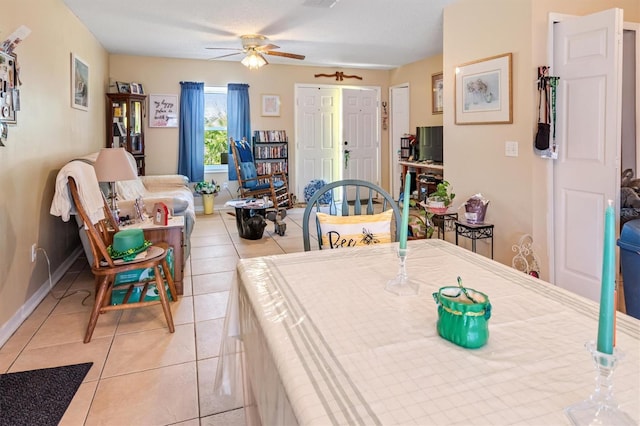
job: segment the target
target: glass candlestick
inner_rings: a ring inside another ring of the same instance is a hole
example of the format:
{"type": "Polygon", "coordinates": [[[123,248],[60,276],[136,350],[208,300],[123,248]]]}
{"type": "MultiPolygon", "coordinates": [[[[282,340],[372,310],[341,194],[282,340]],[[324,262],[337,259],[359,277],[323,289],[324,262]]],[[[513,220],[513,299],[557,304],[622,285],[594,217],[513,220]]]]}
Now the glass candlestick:
{"type": "Polygon", "coordinates": [[[594,361],[596,372],[596,386],[594,391],[588,399],[565,408],[565,412],[574,425],[613,425],[611,426],[635,425],[635,423],[628,414],[620,410],[613,396],[613,374],[618,362],[623,358],[623,354],[619,350],[614,349],[613,354],[606,354],[598,351],[594,342],[589,342],[584,345],[592,356],[594,361]]]}
{"type": "Polygon", "coordinates": [[[406,269],[406,258],[408,253],[408,249],[398,249],[398,256],[400,263],[399,271],[396,277],[386,283],[385,290],[401,296],[408,295],[417,295],[419,291],[419,284],[409,278],[406,269]]]}

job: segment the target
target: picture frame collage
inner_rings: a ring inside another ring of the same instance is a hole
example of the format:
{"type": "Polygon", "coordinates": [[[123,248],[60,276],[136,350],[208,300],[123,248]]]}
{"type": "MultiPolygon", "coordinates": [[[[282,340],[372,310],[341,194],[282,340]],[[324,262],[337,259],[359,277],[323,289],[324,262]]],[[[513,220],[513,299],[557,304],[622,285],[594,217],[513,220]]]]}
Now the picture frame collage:
{"type": "Polygon", "coordinates": [[[0,50],[0,146],[4,146],[3,142],[7,140],[8,134],[8,124],[17,124],[17,112],[20,108],[20,99],[18,87],[17,55],[13,54],[9,54],[0,50]]]}
{"type": "Polygon", "coordinates": [[[122,93],[141,94],[145,94],[143,86],[141,83],[133,82],[124,82],[116,81],[116,87],[117,93],[122,93]]]}

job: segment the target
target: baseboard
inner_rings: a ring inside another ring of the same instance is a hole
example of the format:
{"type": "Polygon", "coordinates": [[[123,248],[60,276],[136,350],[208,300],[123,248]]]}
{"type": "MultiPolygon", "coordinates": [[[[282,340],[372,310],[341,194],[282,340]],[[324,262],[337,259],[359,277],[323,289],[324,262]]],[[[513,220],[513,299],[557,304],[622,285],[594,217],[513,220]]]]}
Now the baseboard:
{"type": "MultiPolygon", "coordinates": [[[[33,295],[29,298],[7,322],[0,327],[0,347],[2,347],[6,342],[35,309],[50,291],[50,284],[47,276],[47,279],[33,295]]],[[[52,274],[51,279],[53,283],[51,287],[55,286],[73,264],[83,251],[80,245],[52,274]]]]}

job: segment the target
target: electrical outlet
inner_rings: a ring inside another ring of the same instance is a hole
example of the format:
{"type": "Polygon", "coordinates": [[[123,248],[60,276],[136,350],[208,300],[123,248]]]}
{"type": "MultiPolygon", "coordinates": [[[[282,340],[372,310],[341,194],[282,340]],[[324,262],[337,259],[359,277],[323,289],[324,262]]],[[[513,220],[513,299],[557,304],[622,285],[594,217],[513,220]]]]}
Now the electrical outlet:
{"type": "Polygon", "coordinates": [[[226,181],[222,183],[222,189],[223,189],[227,190],[228,188],[228,181],[227,183],[226,181]]]}
{"type": "Polygon", "coordinates": [[[37,245],[35,242],[31,247],[31,262],[35,262],[36,260],[37,249],[37,245]]]}
{"type": "Polygon", "coordinates": [[[518,157],[518,142],[516,141],[506,141],[505,144],[505,156],[512,157],[518,157]]]}

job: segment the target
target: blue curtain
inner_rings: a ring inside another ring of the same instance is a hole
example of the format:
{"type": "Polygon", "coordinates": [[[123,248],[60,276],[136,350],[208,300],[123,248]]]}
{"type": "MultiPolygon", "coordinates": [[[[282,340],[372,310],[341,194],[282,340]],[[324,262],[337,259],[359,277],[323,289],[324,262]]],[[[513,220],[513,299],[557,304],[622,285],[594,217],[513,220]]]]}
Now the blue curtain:
{"type": "MultiPolygon", "coordinates": [[[[228,85],[227,98],[227,136],[236,140],[241,140],[244,136],[251,145],[250,105],[249,102],[248,84],[238,84],[232,83],[228,85]]],[[[229,181],[237,180],[236,172],[231,147],[229,144],[229,156],[228,169],[229,181]]]]}
{"type": "Polygon", "coordinates": [[[204,83],[192,82],[180,82],[181,88],[179,122],[179,148],[178,173],[186,176],[193,182],[199,182],[204,180],[204,83]]]}

